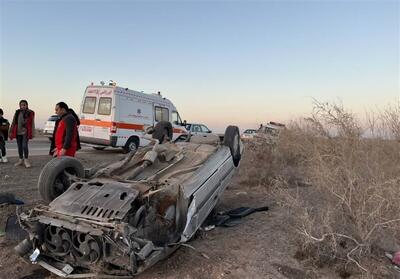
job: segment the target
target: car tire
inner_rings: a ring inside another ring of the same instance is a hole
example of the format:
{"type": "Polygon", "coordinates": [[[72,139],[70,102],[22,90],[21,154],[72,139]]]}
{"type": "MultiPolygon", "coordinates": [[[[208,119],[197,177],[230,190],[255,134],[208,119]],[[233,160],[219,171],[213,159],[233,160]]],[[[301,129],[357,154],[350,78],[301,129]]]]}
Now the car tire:
{"type": "Polygon", "coordinates": [[[224,139],[224,145],[229,147],[235,168],[236,167],[238,166],[241,159],[240,141],[240,137],[239,130],[237,126],[228,126],[225,132],[224,139]]]}
{"type": "Polygon", "coordinates": [[[123,145],[122,152],[125,154],[132,152],[136,152],[139,146],[139,139],[136,137],[132,137],[128,139],[125,145],[124,147],[123,145]]]}
{"type": "Polygon", "coordinates": [[[160,144],[161,142],[162,144],[167,136],[171,141],[173,137],[173,128],[171,123],[167,121],[160,121],[155,125],[154,130],[152,134],[152,138],[155,139],[159,140],[160,144]]]}
{"type": "Polygon", "coordinates": [[[95,146],[91,148],[94,148],[92,149],[99,150],[103,150],[107,147],[95,146]]]}
{"type": "Polygon", "coordinates": [[[66,156],[59,158],[54,158],[45,165],[40,174],[38,182],[38,187],[40,195],[45,202],[49,203],[68,189],[70,185],[69,181],[63,171],[65,171],[70,174],[74,175],[78,177],[84,177],[85,173],[84,168],[80,161],[75,158],[66,156]]]}

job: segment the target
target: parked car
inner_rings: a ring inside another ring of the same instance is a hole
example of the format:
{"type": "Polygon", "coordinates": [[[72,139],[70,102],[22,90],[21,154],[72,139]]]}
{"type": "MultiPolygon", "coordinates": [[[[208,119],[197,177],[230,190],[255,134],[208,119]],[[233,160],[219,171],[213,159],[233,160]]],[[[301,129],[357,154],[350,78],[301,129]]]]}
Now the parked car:
{"type": "Polygon", "coordinates": [[[268,144],[274,145],[278,142],[281,131],[285,129],[286,127],[284,124],[270,121],[270,122],[264,125],[261,125],[259,129],[255,135],[256,138],[262,139],[268,144]]]}
{"type": "Polygon", "coordinates": [[[43,134],[47,136],[50,139],[52,139],[54,129],[55,125],[55,122],[58,120],[59,116],[57,115],[53,115],[49,117],[49,118],[46,122],[44,127],[43,134]]]}
{"type": "Polygon", "coordinates": [[[191,123],[187,123],[185,127],[189,134],[196,135],[209,134],[213,132],[208,128],[208,127],[203,124],[191,123]]]}
{"type": "Polygon", "coordinates": [[[257,131],[258,130],[252,129],[247,129],[242,133],[241,138],[242,140],[246,140],[251,139],[253,138],[257,131]]]}
{"type": "Polygon", "coordinates": [[[149,145],[127,155],[124,160],[89,170],[84,170],[82,165],[76,158],[66,157],[53,159],[43,169],[40,175],[38,185],[41,196],[49,205],[40,205],[20,215],[21,226],[27,230],[30,236],[14,248],[21,256],[47,269],[61,277],[74,278],[125,276],[124,278],[138,274],[162,259],[167,257],[182,244],[190,240],[216,205],[240,162],[243,146],[240,140],[239,129],[235,126],[227,126],[222,143],[218,135],[210,134],[206,137],[197,135],[190,135],[182,142],[165,142],[172,132],[172,125],[159,122],[154,129],[149,145]]]}

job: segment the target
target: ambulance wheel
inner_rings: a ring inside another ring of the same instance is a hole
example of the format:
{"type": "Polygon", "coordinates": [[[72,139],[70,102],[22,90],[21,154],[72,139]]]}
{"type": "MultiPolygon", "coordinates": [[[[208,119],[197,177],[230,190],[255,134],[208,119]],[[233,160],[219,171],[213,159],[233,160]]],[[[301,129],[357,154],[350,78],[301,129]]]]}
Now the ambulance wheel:
{"type": "Polygon", "coordinates": [[[38,188],[40,195],[45,202],[49,203],[57,197],[66,191],[71,185],[71,181],[67,174],[73,175],[77,177],[84,177],[85,173],[84,168],[80,161],[72,157],[65,156],[60,158],[54,158],[47,163],[43,168],[40,174],[38,182],[38,188]]]}
{"type": "Polygon", "coordinates": [[[167,137],[171,140],[172,140],[173,134],[173,128],[171,123],[167,121],[160,121],[155,125],[154,130],[152,134],[152,138],[155,139],[159,140],[160,144],[164,142],[166,137],[167,137]]]}
{"type": "Polygon", "coordinates": [[[139,139],[136,137],[132,137],[128,139],[128,140],[123,148],[123,153],[126,154],[130,152],[136,152],[139,146],[139,139]]]}
{"type": "Polygon", "coordinates": [[[234,165],[235,165],[236,168],[238,166],[241,159],[240,142],[240,137],[239,130],[237,126],[228,126],[225,132],[224,139],[224,145],[229,147],[230,149],[234,165]]]}

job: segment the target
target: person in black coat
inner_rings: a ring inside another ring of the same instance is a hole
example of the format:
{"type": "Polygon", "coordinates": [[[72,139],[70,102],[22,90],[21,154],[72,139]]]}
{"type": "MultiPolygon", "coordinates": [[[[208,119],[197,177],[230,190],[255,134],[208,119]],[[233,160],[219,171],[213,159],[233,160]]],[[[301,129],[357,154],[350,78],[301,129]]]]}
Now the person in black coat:
{"type": "Polygon", "coordinates": [[[8,160],[6,156],[6,143],[5,143],[8,139],[8,133],[10,125],[8,120],[3,117],[3,111],[0,107],[0,163],[6,163],[9,161],[8,160]]]}

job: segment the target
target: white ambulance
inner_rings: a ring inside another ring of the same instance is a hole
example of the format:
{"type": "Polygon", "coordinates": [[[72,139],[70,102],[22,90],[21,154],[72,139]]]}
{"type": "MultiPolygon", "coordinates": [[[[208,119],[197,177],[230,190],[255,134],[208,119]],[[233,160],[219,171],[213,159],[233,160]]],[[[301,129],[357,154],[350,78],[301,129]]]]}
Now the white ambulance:
{"type": "Polygon", "coordinates": [[[171,101],[163,97],[160,93],[148,94],[120,87],[113,82],[106,86],[102,81],[102,85],[91,85],[86,88],[81,105],[80,112],[80,123],[79,131],[81,142],[91,144],[96,149],[103,149],[107,147],[122,147],[125,153],[144,145],[149,144],[147,140],[142,138],[143,133],[146,128],[154,125],[160,121],[170,121],[173,125],[173,139],[187,133],[176,108],[171,101]]]}

